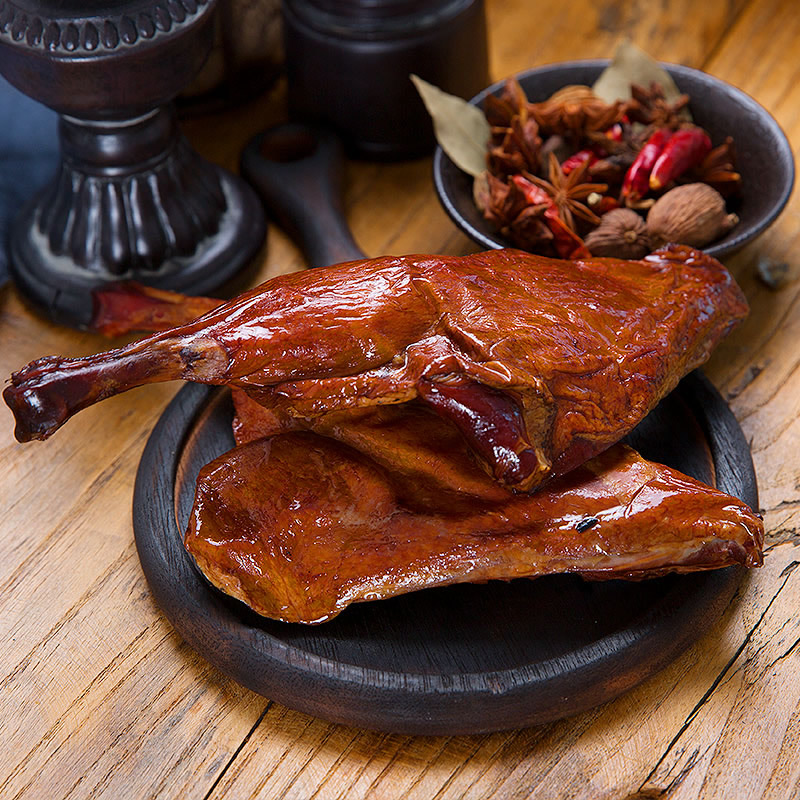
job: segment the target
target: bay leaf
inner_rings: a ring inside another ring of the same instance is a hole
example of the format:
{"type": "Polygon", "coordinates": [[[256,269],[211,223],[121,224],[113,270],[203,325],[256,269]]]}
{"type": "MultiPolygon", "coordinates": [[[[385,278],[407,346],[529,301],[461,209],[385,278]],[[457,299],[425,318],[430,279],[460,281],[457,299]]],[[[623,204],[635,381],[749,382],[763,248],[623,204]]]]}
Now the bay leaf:
{"type": "Polygon", "coordinates": [[[490,133],[490,127],[482,110],[461,98],[447,93],[435,86],[412,74],[411,78],[433,122],[435,135],[438,143],[446,154],[460,169],[474,177],[481,173],[486,167],[486,151],[490,133]]]}
{"type": "Polygon", "coordinates": [[[594,93],[609,104],[617,100],[628,100],[631,96],[630,87],[632,83],[648,88],[653,81],[661,84],[667,102],[675,102],[681,93],[670,74],[656,61],[627,38],[619,44],[609,65],[601,74],[593,86],[594,93]]]}

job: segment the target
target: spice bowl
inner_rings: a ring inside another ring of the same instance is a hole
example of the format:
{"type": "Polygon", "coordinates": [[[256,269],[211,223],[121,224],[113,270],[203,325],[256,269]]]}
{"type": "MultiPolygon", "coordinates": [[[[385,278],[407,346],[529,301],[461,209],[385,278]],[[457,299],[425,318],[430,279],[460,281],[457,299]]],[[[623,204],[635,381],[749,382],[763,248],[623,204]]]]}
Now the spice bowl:
{"type": "MultiPolygon", "coordinates": [[[[766,109],[741,90],[705,72],[676,64],[663,64],[680,90],[690,96],[690,109],[695,123],[706,130],[715,146],[732,136],[735,144],[737,170],[741,175],[743,191],[734,208],[740,222],[725,235],[702,249],[718,258],[731,254],[753,240],[771,225],[787,203],[793,187],[795,170],[791,147],[779,125],[766,109]]],[[[445,211],[463,232],[483,248],[494,249],[514,246],[510,241],[501,236],[481,214],[473,199],[473,178],[458,168],[439,146],[434,154],[433,169],[435,189],[445,211]]],[[[552,64],[532,69],[515,76],[530,102],[541,102],[563,87],[575,84],[592,85],[609,64],[609,60],[586,60],[552,64]]],[[[501,95],[505,81],[498,81],[469,100],[472,104],[481,107],[487,95],[501,95]]]]}

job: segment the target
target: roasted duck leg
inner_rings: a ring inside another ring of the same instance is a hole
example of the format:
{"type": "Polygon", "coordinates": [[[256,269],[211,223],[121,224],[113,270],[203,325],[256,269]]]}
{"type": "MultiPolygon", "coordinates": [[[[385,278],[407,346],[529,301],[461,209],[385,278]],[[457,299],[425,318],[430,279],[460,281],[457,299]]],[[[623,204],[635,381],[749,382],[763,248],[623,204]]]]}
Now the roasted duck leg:
{"type": "Polygon", "coordinates": [[[687,372],[704,362],[717,342],[748,312],[745,299],[726,269],[715,260],[691,248],[672,246],[636,262],[602,259],[568,262],[507,250],[462,257],[414,256],[366,260],[279,277],[207,313],[195,321],[110,352],[80,359],[44,358],[16,373],[3,395],[17,418],[17,439],[45,439],[75,412],[99,400],[141,384],[177,379],[234,386],[263,404],[299,418],[315,418],[337,411],[419,401],[456,426],[481,464],[496,481],[528,492],[551,476],[565,473],[626,435],[687,372]]]}
{"type": "Polygon", "coordinates": [[[742,564],[751,567],[762,564],[763,523],[745,504],[669,468],[649,462],[621,444],[530,494],[511,492],[479,470],[459,430],[419,402],[334,412],[312,419],[292,418],[258,404],[243,391],[234,390],[236,448],[201,470],[185,544],[203,573],[215,585],[268,617],[294,622],[323,622],[354,601],[379,599],[434,586],[572,572],[591,578],[641,578],[742,564]]]}
{"type": "Polygon", "coordinates": [[[185,545],[210,582],[267,616],[294,622],[321,622],[338,614],[348,604],[451,583],[573,572],[586,576],[638,578],[738,564],[760,565],[764,526],[745,504],[617,445],[531,494],[509,491],[537,485],[542,459],[551,474],[626,433],[687,370],[698,364],[747,309],[740,293],[720,264],[680,247],[639,263],[604,261],[564,263],[511,254],[427,263],[419,259],[361,262],[338,268],[341,285],[278,281],[215,310],[219,301],[141,290],[106,293],[98,318],[104,326],[180,327],[106,355],[80,360],[39,362],[16,376],[6,395],[24,420],[31,407],[50,405],[54,426],[37,429],[45,437],[79,407],[133,385],[180,376],[233,385],[237,447],[202,470],[185,545]],[[321,327],[320,360],[314,361],[314,325],[321,327]]]}
{"type": "Polygon", "coordinates": [[[317,623],[330,619],[352,602],[380,599],[432,586],[573,572],[591,578],[639,578],[740,564],[757,567],[762,560],[763,523],[745,504],[664,466],[649,463],[625,445],[617,445],[532,494],[506,493],[502,499],[474,502],[470,510],[444,512],[413,510],[397,500],[394,478],[363,454],[329,438],[306,432],[281,434],[238,446],[202,469],[184,544],[211,583],[268,617],[291,622],[317,623]]]}

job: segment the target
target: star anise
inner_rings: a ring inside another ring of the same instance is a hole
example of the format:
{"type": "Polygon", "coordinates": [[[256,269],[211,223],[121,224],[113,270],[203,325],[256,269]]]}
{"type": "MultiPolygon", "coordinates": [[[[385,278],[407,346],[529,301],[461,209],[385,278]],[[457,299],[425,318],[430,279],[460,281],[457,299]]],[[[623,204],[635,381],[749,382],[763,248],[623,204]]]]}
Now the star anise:
{"type": "Polygon", "coordinates": [[[509,128],[514,117],[521,116],[524,122],[527,118],[527,97],[519,83],[515,78],[508,78],[505,83],[500,96],[489,95],[485,99],[483,105],[485,115],[490,126],[498,128],[509,128]]]}
{"type": "Polygon", "coordinates": [[[538,126],[534,119],[525,119],[521,116],[515,116],[511,121],[509,127],[501,130],[493,128],[493,140],[496,133],[502,133],[502,139],[499,144],[491,144],[488,150],[487,159],[488,166],[491,172],[496,175],[509,175],[525,171],[536,171],[539,161],[539,152],[542,142],[538,134],[538,126]]]}
{"type": "Polygon", "coordinates": [[[622,101],[616,101],[610,104],[597,97],[588,86],[568,86],[556,93],[547,100],[540,103],[528,103],[528,112],[537,122],[545,134],[557,134],[568,138],[574,143],[582,141],[590,132],[606,130],[622,119],[626,112],[629,103],[622,101]]]}
{"type": "Polygon", "coordinates": [[[654,127],[676,129],[689,119],[687,108],[690,99],[688,94],[680,95],[674,102],[670,103],[665,98],[663,88],[658,82],[652,82],[649,89],[636,84],[631,85],[632,100],[628,110],[628,116],[633,121],[654,127]]]}
{"type": "Polygon", "coordinates": [[[697,169],[691,175],[692,180],[699,181],[710,185],[726,198],[738,193],[741,189],[741,176],[736,168],[734,145],[732,137],[727,137],[725,142],[712,150],[697,169]]]}
{"type": "Polygon", "coordinates": [[[558,251],[554,247],[554,236],[543,216],[543,206],[529,206],[522,210],[517,216],[501,229],[501,234],[507,238],[518,247],[544,255],[557,255],[558,251]]]}
{"type": "Polygon", "coordinates": [[[476,205],[487,221],[500,228],[521,211],[526,205],[524,198],[516,196],[511,183],[493,175],[489,171],[484,171],[475,178],[473,185],[473,197],[476,205]]]}
{"type": "Polygon", "coordinates": [[[572,231],[576,231],[575,216],[593,225],[598,225],[601,219],[583,202],[592,194],[604,194],[608,188],[607,184],[584,182],[589,164],[585,162],[565,176],[557,159],[552,153],[549,160],[549,181],[530,174],[525,177],[546,192],[552,199],[561,219],[572,231]]]}
{"type": "Polygon", "coordinates": [[[476,205],[481,211],[485,219],[493,225],[499,232],[517,246],[545,255],[557,255],[552,245],[554,237],[544,218],[544,212],[549,208],[547,204],[530,204],[524,193],[513,181],[495,177],[487,171],[476,177],[473,188],[476,205]]]}

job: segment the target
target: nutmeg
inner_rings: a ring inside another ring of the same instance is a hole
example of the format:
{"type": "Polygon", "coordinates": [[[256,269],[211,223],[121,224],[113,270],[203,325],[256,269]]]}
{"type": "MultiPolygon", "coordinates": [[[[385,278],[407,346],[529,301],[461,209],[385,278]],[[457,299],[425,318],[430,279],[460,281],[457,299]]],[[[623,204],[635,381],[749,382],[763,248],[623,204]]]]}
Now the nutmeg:
{"type": "Polygon", "coordinates": [[[657,247],[669,242],[697,247],[702,247],[716,240],[738,223],[738,216],[727,213],[723,196],[709,185],[702,183],[693,183],[675,187],[659,198],[649,211],[647,218],[647,229],[653,243],[657,247]]]}
{"type": "Polygon", "coordinates": [[[585,244],[592,255],[604,257],[613,257],[627,259],[640,259],[652,250],[651,244],[644,219],[632,209],[620,208],[608,212],[601,219],[600,225],[585,238],[585,244]]]}

